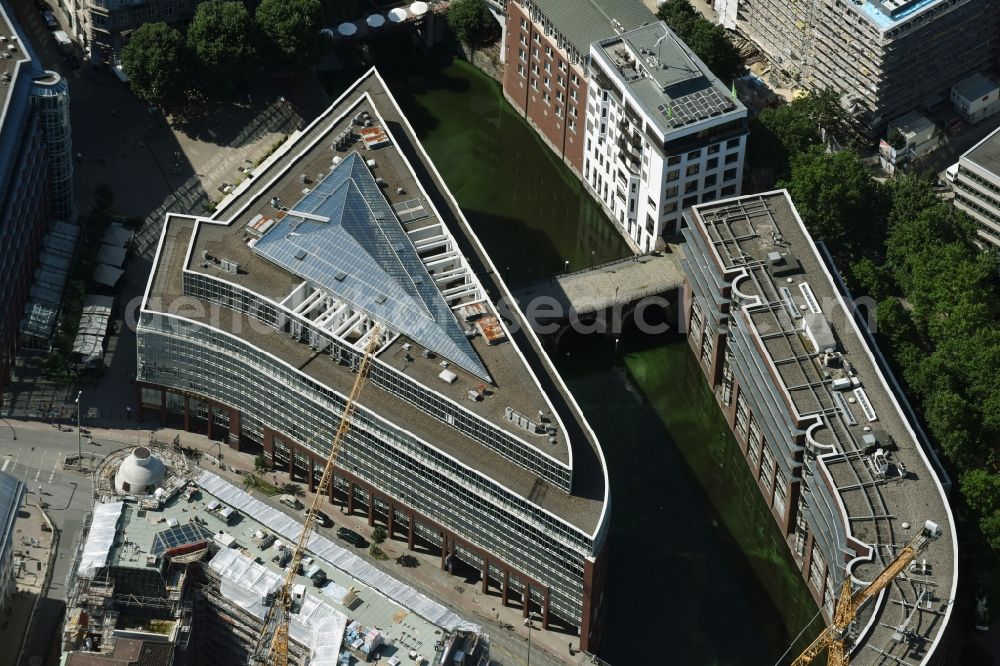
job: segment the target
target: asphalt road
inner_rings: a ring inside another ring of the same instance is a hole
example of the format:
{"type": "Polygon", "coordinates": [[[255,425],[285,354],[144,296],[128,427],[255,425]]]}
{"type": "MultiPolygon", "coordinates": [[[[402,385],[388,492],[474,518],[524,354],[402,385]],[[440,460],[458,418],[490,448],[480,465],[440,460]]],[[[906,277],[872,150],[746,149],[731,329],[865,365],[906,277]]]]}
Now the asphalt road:
{"type": "Polygon", "coordinates": [[[48,506],[46,510],[56,530],[57,544],[50,584],[39,603],[33,630],[22,657],[23,664],[32,656],[40,656],[44,661],[50,649],[58,650],[58,632],[61,627],[67,578],[86,514],[93,508],[90,477],[62,469],[63,458],[70,453],[77,454],[77,432],[60,431],[46,424],[11,422],[0,420],[0,471],[11,474],[25,483],[27,488],[26,503],[36,505],[40,497],[48,506]]]}

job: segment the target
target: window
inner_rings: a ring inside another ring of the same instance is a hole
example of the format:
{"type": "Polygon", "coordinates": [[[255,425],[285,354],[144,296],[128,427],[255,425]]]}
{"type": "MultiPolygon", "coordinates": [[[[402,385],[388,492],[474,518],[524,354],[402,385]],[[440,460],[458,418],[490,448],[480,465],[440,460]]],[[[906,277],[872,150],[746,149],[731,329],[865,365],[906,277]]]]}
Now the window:
{"type": "Polygon", "coordinates": [[[682,204],[682,208],[690,208],[698,203],[697,196],[690,196],[683,199],[682,204]]]}
{"type": "Polygon", "coordinates": [[[726,146],[728,148],[734,148],[740,146],[742,140],[741,136],[736,138],[728,140],[726,146]]]}
{"type": "Polygon", "coordinates": [[[699,173],[700,169],[700,164],[696,163],[694,164],[689,164],[686,168],[685,172],[687,176],[691,176],[699,173]]]}
{"type": "Polygon", "coordinates": [[[724,196],[729,196],[735,194],[735,185],[731,185],[722,188],[720,193],[724,196]]]}
{"type": "Polygon", "coordinates": [[[519,63],[518,66],[518,71],[520,75],[522,78],[526,77],[526,69],[523,64],[524,63],[519,63]]]}
{"type": "Polygon", "coordinates": [[[574,72],[570,77],[571,81],[574,85],[578,85],[579,83],[579,78],[574,72]]]}
{"type": "Polygon", "coordinates": [[[681,158],[679,155],[674,155],[667,158],[667,162],[668,166],[672,166],[680,164],[681,158]]]}
{"type": "Polygon", "coordinates": [[[689,152],[687,155],[687,160],[695,160],[701,158],[701,150],[700,149],[689,152]]]}
{"type": "Polygon", "coordinates": [[[520,26],[523,30],[527,28],[527,20],[523,15],[520,19],[520,26]]]}
{"type": "Polygon", "coordinates": [[[556,98],[560,103],[564,103],[565,101],[565,97],[564,93],[560,90],[557,90],[556,94],[556,98]]]}
{"type": "Polygon", "coordinates": [[[736,163],[739,159],[739,153],[737,152],[726,154],[725,161],[726,164],[731,164],[736,163]]]}
{"type": "Polygon", "coordinates": [[[698,182],[696,178],[695,180],[691,180],[686,182],[684,188],[684,193],[688,194],[696,192],[699,188],[698,187],[698,182]]]}
{"type": "Polygon", "coordinates": [[[560,75],[560,76],[557,77],[557,82],[559,87],[565,87],[565,81],[564,77],[560,75]]]}
{"type": "Polygon", "coordinates": [[[668,172],[666,179],[667,182],[671,182],[679,179],[680,174],[679,170],[674,169],[668,172]]]}
{"type": "Polygon", "coordinates": [[[750,419],[749,410],[742,391],[737,395],[736,417],[735,426],[737,431],[741,438],[746,439],[748,434],[748,423],[750,419]]]}
{"type": "Polygon", "coordinates": [[[652,215],[648,214],[645,226],[646,230],[649,235],[653,235],[655,232],[655,222],[652,215]]]}
{"type": "Polygon", "coordinates": [[[771,493],[774,470],[774,460],[773,455],[769,447],[763,447],[762,451],[760,477],[762,483],[769,497],[771,493]]]}
{"type": "Polygon", "coordinates": [[[736,178],[736,168],[728,169],[724,172],[724,182],[727,182],[736,178]]]}
{"type": "Polygon", "coordinates": [[[545,52],[546,56],[551,57],[553,56],[553,51],[551,47],[552,46],[546,45],[545,48],[545,52]]]}
{"type": "MultiPolygon", "coordinates": [[[[535,42],[536,43],[540,44],[540,33],[535,32],[537,33],[534,33],[533,38],[535,42]]],[[[537,55],[537,50],[536,52],[536,57],[537,55]]]]}
{"type": "Polygon", "coordinates": [[[546,104],[550,104],[550,97],[548,93],[544,91],[543,96],[543,102],[546,104]]]}
{"type": "Polygon", "coordinates": [[[692,302],[689,324],[689,334],[693,337],[700,337],[703,317],[700,305],[696,302],[692,302]]]}
{"type": "Polygon", "coordinates": [[[539,55],[539,51],[537,47],[532,48],[532,56],[536,59],[538,59],[539,55]]]}
{"type": "Polygon", "coordinates": [[[524,49],[519,48],[519,59],[526,62],[527,60],[526,53],[524,49]]]}
{"type": "Polygon", "coordinates": [[[677,197],[678,192],[678,188],[675,184],[674,186],[669,186],[665,188],[665,198],[677,197]]]}
{"type": "Polygon", "coordinates": [[[703,193],[702,198],[702,203],[706,203],[712,201],[717,197],[714,191],[713,191],[703,193]]]}
{"type": "Polygon", "coordinates": [[[576,130],[576,124],[575,120],[571,119],[569,119],[568,124],[568,129],[573,132],[577,131],[576,130]]]}
{"type": "Polygon", "coordinates": [[[674,213],[677,209],[677,202],[672,200],[671,202],[665,203],[662,210],[662,214],[674,213]]]}
{"type": "Polygon", "coordinates": [[[706,170],[711,170],[717,168],[718,164],[718,158],[709,158],[706,163],[706,170]]]}
{"type": "Polygon", "coordinates": [[[656,203],[653,198],[650,195],[648,198],[648,206],[654,210],[654,213],[656,208],[656,203]]]}
{"type": "Polygon", "coordinates": [[[706,187],[711,186],[716,184],[717,180],[717,174],[710,174],[705,176],[704,180],[704,184],[706,187]]]}
{"type": "Polygon", "coordinates": [[[547,61],[544,65],[545,72],[551,74],[552,69],[551,62],[547,61]]]}
{"type": "Polygon", "coordinates": [[[530,84],[533,89],[537,91],[538,89],[537,83],[537,79],[533,78],[530,79],[530,84]]]}
{"type": "Polygon", "coordinates": [[[561,118],[563,115],[562,107],[556,104],[555,109],[555,114],[556,116],[561,118]]]}
{"type": "Polygon", "coordinates": [[[719,152],[721,144],[714,144],[710,146],[709,145],[707,152],[709,154],[715,154],[719,152]]]}
{"type": "Polygon", "coordinates": [[[574,101],[578,99],[578,91],[576,88],[572,88],[571,90],[570,88],[570,96],[574,101]]]}
{"type": "Polygon", "coordinates": [[[573,106],[570,106],[570,114],[575,117],[577,116],[577,107],[573,106]]]}
{"type": "Polygon", "coordinates": [[[531,68],[532,73],[537,76],[540,72],[537,63],[532,63],[531,68]]]}
{"type": "Polygon", "coordinates": [[[565,61],[561,60],[557,60],[557,65],[560,70],[561,71],[566,72],[567,68],[567,64],[565,61]]]}
{"type": "Polygon", "coordinates": [[[773,496],[773,506],[780,516],[784,516],[786,505],[787,493],[786,484],[786,480],[781,470],[777,468],[775,478],[775,484],[773,496]]]}
{"type": "Polygon", "coordinates": [[[528,44],[528,39],[526,35],[527,34],[522,33],[520,36],[520,40],[519,40],[521,44],[527,46],[528,44]]]}
{"type": "Polygon", "coordinates": [[[824,572],[826,567],[824,558],[815,541],[814,541],[811,553],[810,572],[809,580],[818,591],[823,588],[824,572]]]}
{"type": "Polygon", "coordinates": [[[550,82],[551,84],[550,77],[547,76],[543,77],[543,83],[546,88],[550,88],[550,82]]]}

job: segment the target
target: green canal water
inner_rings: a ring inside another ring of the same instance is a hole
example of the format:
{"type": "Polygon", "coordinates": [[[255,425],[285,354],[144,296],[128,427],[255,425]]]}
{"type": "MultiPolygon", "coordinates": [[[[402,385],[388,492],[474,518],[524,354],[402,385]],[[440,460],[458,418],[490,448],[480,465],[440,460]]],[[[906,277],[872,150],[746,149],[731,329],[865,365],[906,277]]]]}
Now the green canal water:
{"type": "MultiPolygon", "coordinates": [[[[656,338],[624,333],[616,356],[612,339],[594,335],[565,337],[555,360],[602,442],[610,469],[612,514],[607,595],[607,627],[600,655],[614,664],[632,663],[638,654],[658,655],[652,663],[707,665],[774,664],[817,611],[765,506],[685,340],[673,335],[656,338]]],[[[627,247],[575,178],[505,101],[498,85],[465,62],[427,54],[400,56],[399,47],[378,46],[372,57],[485,246],[513,284],[524,283],[562,271],[568,260],[570,270],[625,255],[627,247]]],[[[325,81],[336,92],[363,71],[361,62],[325,81]]],[[[815,621],[797,647],[819,631],[815,621]]]]}

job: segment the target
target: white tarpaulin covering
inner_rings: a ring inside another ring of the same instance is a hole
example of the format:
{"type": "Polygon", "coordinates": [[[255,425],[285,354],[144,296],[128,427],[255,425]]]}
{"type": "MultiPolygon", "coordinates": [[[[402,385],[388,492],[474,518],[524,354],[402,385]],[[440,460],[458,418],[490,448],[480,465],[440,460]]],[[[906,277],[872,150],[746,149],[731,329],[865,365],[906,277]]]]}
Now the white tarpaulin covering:
{"type": "MultiPolygon", "coordinates": [[[[399,581],[321,535],[312,534],[307,547],[310,551],[329,565],[341,570],[395,602],[440,627],[449,631],[462,630],[479,631],[479,626],[466,621],[456,614],[407,585],[399,581]]],[[[206,492],[250,516],[282,536],[290,542],[296,543],[303,525],[284,513],[267,505],[209,471],[203,471],[197,482],[206,492]]]]}
{"type": "MultiPolygon", "coordinates": [[[[221,549],[208,564],[221,578],[220,592],[227,599],[258,618],[265,616],[264,598],[278,590],[282,582],[279,574],[232,549],[221,549]]],[[[303,599],[299,613],[291,615],[289,631],[292,639],[309,648],[310,652],[309,665],[336,666],[347,621],[347,617],[308,593],[303,599]]]]}
{"type": "Polygon", "coordinates": [[[81,356],[84,364],[103,357],[103,342],[107,332],[111,316],[114,299],[106,296],[88,295],[85,300],[77,333],[72,350],[81,356]]]}
{"type": "Polygon", "coordinates": [[[99,570],[106,565],[117,531],[117,525],[123,511],[124,505],[123,501],[104,504],[95,503],[91,525],[83,550],[77,574],[90,578],[99,570]]]}

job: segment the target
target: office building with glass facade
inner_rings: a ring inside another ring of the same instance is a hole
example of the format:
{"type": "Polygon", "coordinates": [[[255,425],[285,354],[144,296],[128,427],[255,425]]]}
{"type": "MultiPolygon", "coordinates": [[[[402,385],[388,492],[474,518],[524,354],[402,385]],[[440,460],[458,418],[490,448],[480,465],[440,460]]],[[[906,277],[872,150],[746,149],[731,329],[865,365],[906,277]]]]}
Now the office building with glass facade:
{"type": "Polygon", "coordinates": [[[852,664],[927,664],[933,659],[951,615],[956,593],[958,558],[954,521],[947,497],[948,478],[874,341],[869,326],[851,298],[825,249],[812,241],[785,190],[697,205],[686,214],[684,270],[687,278],[683,314],[689,341],[797,565],[828,621],[845,577],[850,575],[855,591],[875,579],[929,519],[941,527],[944,536],[931,544],[909,568],[862,610],[848,637],[852,664]]]}
{"type": "Polygon", "coordinates": [[[581,649],[595,650],[601,622],[607,520],[607,474],[600,446],[576,403],[520,314],[494,305],[513,299],[377,72],[371,70],[310,125],[292,137],[229,196],[211,218],[170,215],[165,225],[138,320],[138,383],[142,418],[172,420],[243,450],[262,450],[272,465],[315,488],[365,347],[374,342],[374,361],[338,458],[330,500],[385,524],[389,532],[440,550],[442,567],[471,566],[482,573],[481,587],[498,591],[504,603],[519,602],[524,613],[538,612],[546,629],[552,621],[579,629],[581,649]]]}
{"type": "Polygon", "coordinates": [[[70,130],[68,84],[58,73],[44,70],[4,1],[0,3],[0,33],[4,38],[0,70],[2,109],[0,113],[0,288],[6,301],[0,312],[0,393],[9,380],[9,372],[18,346],[19,326],[37,265],[44,235],[52,219],[75,223],[76,214],[72,183],[73,169],[70,130]]]}

